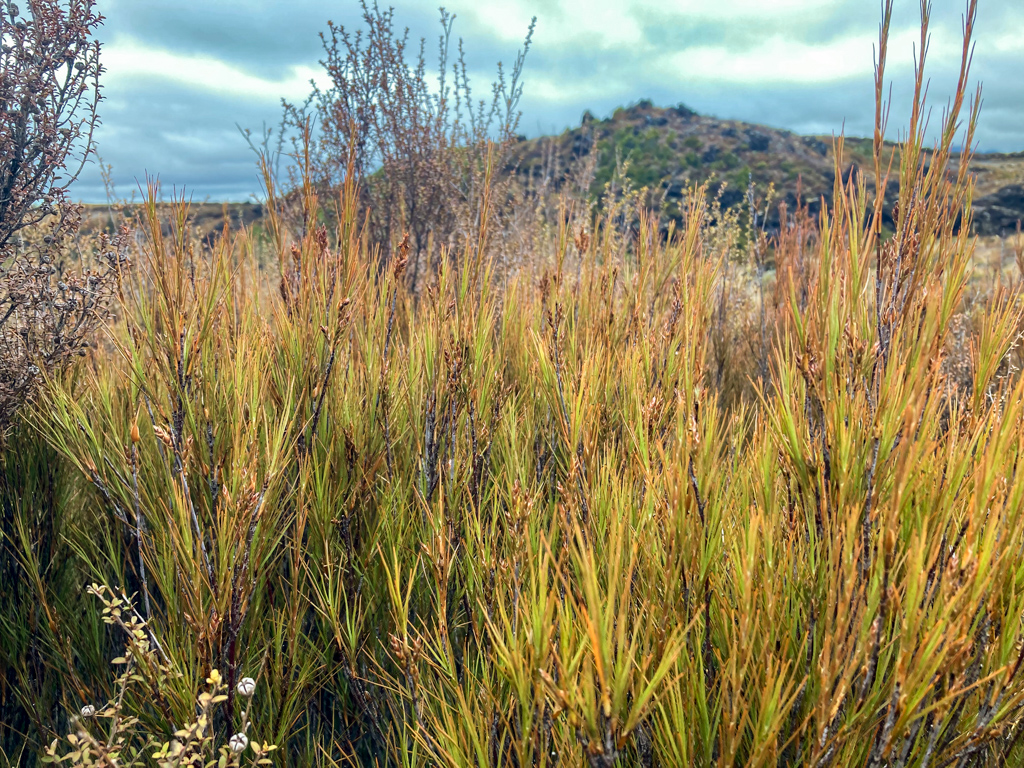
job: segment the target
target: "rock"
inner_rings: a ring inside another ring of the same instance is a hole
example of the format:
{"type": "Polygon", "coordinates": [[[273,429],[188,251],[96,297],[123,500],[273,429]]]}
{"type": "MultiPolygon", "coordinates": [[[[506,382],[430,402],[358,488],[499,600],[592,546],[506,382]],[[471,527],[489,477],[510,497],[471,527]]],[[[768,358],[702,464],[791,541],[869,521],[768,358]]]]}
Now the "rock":
{"type": "Polygon", "coordinates": [[[1024,184],[1012,184],[1003,187],[995,192],[974,201],[974,224],[976,232],[980,235],[1007,235],[1015,232],[1019,221],[1024,221],[1024,184]]]}
{"type": "Polygon", "coordinates": [[[593,137],[591,131],[587,131],[574,136],[572,144],[572,154],[577,157],[589,154],[593,146],[593,137]]]}
{"type": "Polygon", "coordinates": [[[812,136],[805,136],[802,140],[803,144],[813,151],[823,157],[827,156],[829,147],[827,143],[822,140],[812,136]]]}
{"type": "Polygon", "coordinates": [[[676,115],[684,120],[688,121],[698,116],[697,112],[691,109],[681,102],[676,107],[672,108],[676,115]]]}
{"type": "Polygon", "coordinates": [[[749,128],[746,132],[748,147],[751,151],[760,152],[767,151],[771,145],[771,138],[767,133],[749,128]]]}

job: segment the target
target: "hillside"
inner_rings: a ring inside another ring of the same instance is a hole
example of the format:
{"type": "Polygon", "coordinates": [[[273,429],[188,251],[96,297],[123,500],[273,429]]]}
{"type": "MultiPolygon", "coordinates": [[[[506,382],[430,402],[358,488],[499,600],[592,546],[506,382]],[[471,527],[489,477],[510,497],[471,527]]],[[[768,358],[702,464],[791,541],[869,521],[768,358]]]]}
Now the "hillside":
{"type": "MultiPolygon", "coordinates": [[[[626,165],[626,175],[635,185],[663,189],[669,215],[677,217],[679,204],[687,187],[708,181],[726,206],[743,203],[750,178],[759,190],[774,184],[777,202],[785,202],[792,209],[799,193],[812,212],[819,211],[822,196],[829,201],[834,183],[834,144],[832,136],[806,136],[761,125],[701,115],[683,106],[660,108],[645,100],[630,107],[617,109],[609,119],[596,120],[587,112],[579,126],[560,135],[520,141],[515,160],[521,173],[536,179],[547,174],[555,157],[563,164],[598,151],[597,171],[591,191],[597,193],[613,176],[618,161],[626,165]]],[[[1006,155],[988,154],[977,156],[971,165],[977,180],[975,220],[979,235],[1005,234],[1014,230],[1018,219],[1024,218],[1024,153],[1006,155]]],[[[844,178],[855,165],[873,176],[872,143],[869,139],[846,138],[843,168],[844,178]]],[[[768,222],[769,227],[778,223],[777,205],[768,222]]]]}

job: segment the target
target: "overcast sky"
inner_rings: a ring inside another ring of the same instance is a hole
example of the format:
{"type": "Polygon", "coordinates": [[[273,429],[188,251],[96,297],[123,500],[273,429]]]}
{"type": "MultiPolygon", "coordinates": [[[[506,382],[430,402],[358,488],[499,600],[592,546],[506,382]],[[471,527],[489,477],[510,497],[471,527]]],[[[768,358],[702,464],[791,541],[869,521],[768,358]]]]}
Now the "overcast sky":
{"type": "MultiPolygon", "coordinates": [[[[584,109],[603,117],[616,107],[647,97],[664,106],[682,102],[703,113],[811,133],[869,135],[873,118],[872,47],[877,39],[880,7],[874,0],[449,0],[445,6],[456,15],[455,34],[465,39],[468,64],[479,94],[485,92],[499,60],[510,65],[533,16],[538,17],[534,43],[526,64],[522,131],[531,136],[577,126],[584,109]]],[[[253,156],[235,125],[258,130],[279,120],[281,97],[298,102],[308,93],[311,77],[322,82],[320,33],[329,19],[354,29],[360,25],[357,0],[97,0],[106,21],[100,32],[106,69],[99,149],[103,162],[112,166],[117,196],[129,196],[147,174],[158,175],[165,190],[186,188],[196,200],[248,200],[259,188],[253,156]]],[[[977,139],[981,151],[1024,151],[1024,1],[980,0],[973,78],[984,83],[984,105],[977,139]]],[[[932,104],[941,109],[956,83],[963,5],[959,0],[934,0],[930,54],[932,104]]],[[[889,66],[897,99],[890,125],[896,129],[906,121],[905,96],[912,82],[912,47],[918,36],[918,1],[896,0],[889,66]]],[[[436,50],[438,4],[430,0],[396,0],[396,22],[436,50]]],[[[74,191],[83,199],[97,202],[105,197],[96,166],[85,174],[74,191]]]]}

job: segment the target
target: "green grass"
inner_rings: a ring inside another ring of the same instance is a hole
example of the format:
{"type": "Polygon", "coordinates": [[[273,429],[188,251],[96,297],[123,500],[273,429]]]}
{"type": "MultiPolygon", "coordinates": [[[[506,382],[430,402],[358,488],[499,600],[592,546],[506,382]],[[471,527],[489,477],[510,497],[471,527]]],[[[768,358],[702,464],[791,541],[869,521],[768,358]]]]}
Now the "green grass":
{"type": "Polygon", "coordinates": [[[0,645],[0,745],[27,762],[47,748],[75,765],[174,764],[172,736],[198,761],[377,766],[836,766],[1013,765],[1021,759],[1024,497],[1024,387],[1017,344],[1024,317],[1019,275],[979,297],[968,288],[974,242],[956,217],[969,217],[972,182],[945,174],[953,133],[929,156],[914,123],[897,157],[902,211],[891,238],[878,239],[880,206],[860,179],[840,189],[819,221],[800,208],[773,240],[746,230],[696,189],[684,200],[683,226],[664,238],[653,215],[625,221],[621,207],[539,223],[518,270],[500,271],[484,243],[450,252],[417,294],[408,289],[408,242],[383,259],[368,238],[354,180],[339,191],[331,231],[301,223],[325,220],[312,183],[302,186],[301,219],[286,220],[274,185],[261,231],[235,231],[203,252],[190,236],[186,203],[164,214],[151,198],[140,217],[140,241],[105,340],[81,368],[54,379],[4,453],[0,645]],[[233,733],[277,751],[225,750],[233,733]],[[256,679],[252,699],[236,691],[244,677],[256,679]]]}

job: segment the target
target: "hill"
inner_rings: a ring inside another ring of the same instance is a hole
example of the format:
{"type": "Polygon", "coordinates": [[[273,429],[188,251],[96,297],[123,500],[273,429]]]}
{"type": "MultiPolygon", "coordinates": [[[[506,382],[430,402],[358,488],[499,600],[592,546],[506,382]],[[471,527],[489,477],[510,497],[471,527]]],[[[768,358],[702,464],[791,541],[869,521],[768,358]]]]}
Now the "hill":
{"type": "MultiPolygon", "coordinates": [[[[743,204],[750,179],[761,190],[773,184],[777,200],[792,209],[799,197],[815,213],[820,210],[822,197],[829,202],[835,179],[834,141],[832,136],[799,135],[793,132],[745,122],[702,115],[682,105],[663,109],[644,99],[632,106],[618,109],[608,119],[598,120],[586,112],[580,126],[558,135],[520,141],[514,157],[520,174],[541,179],[558,159],[562,165],[597,151],[596,174],[590,191],[597,194],[612,177],[619,163],[633,184],[663,190],[668,214],[677,217],[685,190],[696,183],[710,182],[713,193],[719,194],[724,206],[743,204]]],[[[975,201],[975,221],[978,234],[991,235],[1011,233],[1024,215],[1024,153],[977,155],[971,165],[977,181],[975,201]]],[[[843,178],[856,166],[873,178],[872,140],[847,137],[843,157],[843,178]]],[[[778,225],[777,204],[769,218],[769,226],[778,225]]]]}

